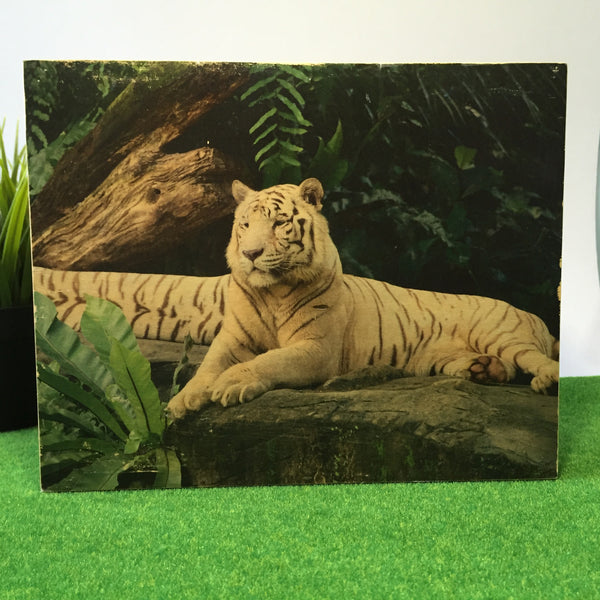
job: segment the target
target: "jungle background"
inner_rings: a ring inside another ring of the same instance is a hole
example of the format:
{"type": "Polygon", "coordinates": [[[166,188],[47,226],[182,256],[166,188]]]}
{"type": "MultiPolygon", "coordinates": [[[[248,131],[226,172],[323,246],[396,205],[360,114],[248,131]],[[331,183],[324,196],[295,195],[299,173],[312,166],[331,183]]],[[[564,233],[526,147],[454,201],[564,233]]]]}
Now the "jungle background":
{"type": "Polygon", "coordinates": [[[558,333],[558,303],[566,92],[566,66],[551,64],[469,65],[372,65],[368,64],[282,65],[115,62],[26,62],[27,136],[31,190],[34,264],[58,268],[218,275],[227,272],[224,256],[234,206],[229,189],[235,177],[256,188],[317,176],[327,191],[323,207],[345,271],[408,287],[497,297],[542,316],[554,334],[558,333]]]}

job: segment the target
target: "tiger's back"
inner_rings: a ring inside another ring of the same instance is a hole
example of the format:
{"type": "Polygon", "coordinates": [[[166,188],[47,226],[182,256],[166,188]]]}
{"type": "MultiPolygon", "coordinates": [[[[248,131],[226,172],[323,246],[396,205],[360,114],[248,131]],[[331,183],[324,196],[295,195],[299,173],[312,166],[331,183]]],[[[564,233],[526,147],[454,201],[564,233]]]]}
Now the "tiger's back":
{"type": "Polygon", "coordinates": [[[342,370],[347,371],[367,365],[389,365],[403,369],[409,375],[445,374],[470,377],[472,365],[481,356],[494,357],[501,361],[491,368],[502,368],[507,374],[501,378],[508,381],[516,375],[516,366],[529,373],[535,373],[537,366],[543,364],[558,372],[558,341],[551,335],[543,321],[533,314],[518,309],[502,301],[481,296],[448,294],[398,287],[376,280],[344,275],[345,283],[355,307],[346,336],[342,370]]]}
{"type": "Polygon", "coordinates": [[[35,266],[34,271],[34,289],[52,299],[57,309],[58,318],[75,329],[79,329],[80,320],[85,308],[86,295],[103,298],[116,304],[124,313],[137,338],[181,342],[188,333],[197,344],[210,344],[221,328],[228,294],[230,276],[208,277],[110,272],[94,272],[60,271],[35,266]]]}

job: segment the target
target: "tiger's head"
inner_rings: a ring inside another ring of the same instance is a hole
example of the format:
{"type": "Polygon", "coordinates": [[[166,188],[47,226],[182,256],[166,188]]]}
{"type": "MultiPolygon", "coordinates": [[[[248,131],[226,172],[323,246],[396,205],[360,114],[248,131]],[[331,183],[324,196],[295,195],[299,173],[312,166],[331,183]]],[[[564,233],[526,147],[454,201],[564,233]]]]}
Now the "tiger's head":
{"type": "Polygon", "coordinates": [[[329,235],[327,220],[319,213],[322,207],[323,187],[316,178],[304,180],[299,186],[290,184],[277,185],[260,191],[254,191],[239,181],[233,181],[232,192],[237,203],[231,239],[226,254],[231,272],[243,278],[253,287],[267,287],[279,283],[291,285],[314,280],[337,259],[337,252],[329,235]]]}

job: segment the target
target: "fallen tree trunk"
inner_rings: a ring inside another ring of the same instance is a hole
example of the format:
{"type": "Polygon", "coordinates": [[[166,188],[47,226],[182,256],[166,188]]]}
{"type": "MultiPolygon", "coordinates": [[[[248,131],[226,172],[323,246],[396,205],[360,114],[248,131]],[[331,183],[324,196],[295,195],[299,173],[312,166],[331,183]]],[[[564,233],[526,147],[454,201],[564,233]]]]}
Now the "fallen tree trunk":
{"type": "Polygon", "coordinates": [[[157,63],[127,87],[112,104],[92,131],[61,158],[48,182],[32,204],[32,219],[34,264],[54,268],[92,270],[108,269],[129,270],[143,255],[147,261],[154,254],[162,255],[169,245],[192,238],[198,231],[232,211],[230,184],[232,179],[241,176],[241,170],[234,160],[215,149],[204,147],[178,154],[168,153],[168,144],[184,134],[187,129],[233,93],[247,78],[247,68],[234,64],[199,65],[192,63],[157,63]]]}
{"type": "Polygon", "coordinates": [[[258,485],[500,479],[557,477],[557,397],[536,395],[528,386],[483,386],[460,379],[443,377],[409,377],[358,389],[335,389],[335,385],[316,390],[274,390],[247,404],[225,409],[213,405],[186,416],[170,428],[167,441],[180,453],[187,475],[186,484],[193,486],[258,485]]]}
{"type": "Polygon", "coordinates": [[[33,245],[35,265],[58,269],[87,270],[124,270],[179,246],[211,223],[233,212],[235,204],[230,191],[231,181],[238,172],[233,162],[219,152],[208,147],[182,154],[167,155],[147,149],[134,152],[118,166],[96,190],[60,219],[38,235],[33,245]]]}

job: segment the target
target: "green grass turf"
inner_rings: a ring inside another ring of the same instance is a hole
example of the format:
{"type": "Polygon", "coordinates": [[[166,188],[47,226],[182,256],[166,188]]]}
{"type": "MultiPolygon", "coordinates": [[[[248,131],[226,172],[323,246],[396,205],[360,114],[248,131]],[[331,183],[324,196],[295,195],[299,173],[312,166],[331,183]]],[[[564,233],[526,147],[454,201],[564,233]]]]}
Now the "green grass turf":
{"type": "Polygon", "coordinates": [[[556,481],[362,485],[263,488],[199,489],[71,494],[43,494],[39,492],[36,431],[30,430],[0,434],[0,599],[109,598],[145,599],[162,598],[457,598],[466,599],[489,598],[600,598],[600,377],[561,380],[560,479],[556,481]]]}

